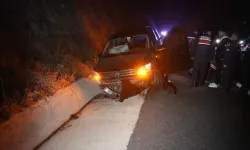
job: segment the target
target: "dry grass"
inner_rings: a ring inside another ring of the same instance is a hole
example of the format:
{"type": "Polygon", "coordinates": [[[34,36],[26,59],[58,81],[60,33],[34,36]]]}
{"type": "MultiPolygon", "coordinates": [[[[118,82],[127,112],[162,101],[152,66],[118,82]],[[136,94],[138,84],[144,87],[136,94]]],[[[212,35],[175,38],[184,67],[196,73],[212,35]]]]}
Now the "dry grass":
{"type": "Polygon", "coordinates": [[[118,4],[117,5],[112,2],[107,3],[91,2],[90,4],[84,1],[66,1],[54,2],[47,0],[40,1],[30,0],[24,0],[21,2],[14,0],[16,2],[4,0],[8,9],[3,10],[6,17],[6,21],[3,25],[6,29],[0,33],[0,78],[2,78],[4,87],[0,91],[4,94],[0,94],[0,118],[8,118],[13,114],[22,111],[23,108],[31,106],[37,101],[53,94],[58,90],[67,86],[81,77],[87,77],[92,71],[91,66],[97,62],[97,50],[100,51],[104,45],[108,37],[126,22],[122,12],[117,8],[118,4]],[[112,5],[117,9],[111,13],[108,6],[105,10],[102,4],[112,5]]]}
{"type": "Polygon", "coordinates": [[[20,91],[16,91],[14,92],[15,94],[10,97],[5,97],[5,105],[0,106],[0,112],[10,113],[7,115],[10,116],[13,114],[20,112],[25,108],[30,106],[37,102],[37,101],[53,95],[55,93],[60,89],[64,88],[68,86],[79,78],[81,77],[85,77],[91,73],[91,68],[87,65],[85,65],[81,63],[78,64],[79,68],[75,67],[72,71],[71,68],[50,68],[50,66],[45,65],[38,62],[36,64],[37,66],[35,70],[29,70],[29,76],[33,77],[28,81],[28,85],[25,90],[24,97],[20,96],[20,91]]]}
{"type": "MultiPolygon", "coordinates": [[[[24,77],[18,76],[21,72],[19,70],[15,70],[17,75],[12,77],[11,73],[13,69],[20,67],[18,64],[11,66],[5,65],[4,68],[9,68],[10,72],[4,72],[6,74],[2,80],[7,82],[3,82],[3,90],[0,91],[2,92],[0,95],[2,95],[4,99],[4,103],[0,104],[0,118],[9,119],[10,116],[16,113],[23,111],[24,108],[29,107],[35,103],[39,100],[43,99],[49,96],[51,96],[59,90],[68,86],[75,81],[80,78],[89,76],[93,72],[91,67],[96,60],[91,63],[84,63],[78,58],[70,55],[66,55],[63,60],[60,60],[60,63],[52,64],[46,64],[40,61],[27,61],[29,68],[22,69],[24,73],[22,73],[24,77]],[[24,84],[20,81],[23,81],[27,84],[24,84]]],[[[4,64],[9,64],[6,62],[1,64],[0,65],[1,67],[4,64]]],[[[92,57],[95,58],[96,56],[92,57]]]]}

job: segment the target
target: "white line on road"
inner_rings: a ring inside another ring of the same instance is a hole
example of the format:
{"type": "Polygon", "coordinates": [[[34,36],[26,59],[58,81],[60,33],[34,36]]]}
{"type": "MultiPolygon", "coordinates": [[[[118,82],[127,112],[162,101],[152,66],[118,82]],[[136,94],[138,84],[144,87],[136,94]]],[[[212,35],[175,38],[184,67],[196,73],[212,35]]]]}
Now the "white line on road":
{"type": "Polygon", "coordinates": [[[145,98],[141,96],[137,95],[126,100],[122,103],[118,102],[108,99],[101,99],[95,100],[88,106],[83,110],[79,118],[79,119],[70,122],[64,130],[60,131],[55,135],[40,148],[42,150],[46,150],[50,149],[57,150],[126,150],[131,134],[132,134],[139,116],[140,110],[145,98]]]}

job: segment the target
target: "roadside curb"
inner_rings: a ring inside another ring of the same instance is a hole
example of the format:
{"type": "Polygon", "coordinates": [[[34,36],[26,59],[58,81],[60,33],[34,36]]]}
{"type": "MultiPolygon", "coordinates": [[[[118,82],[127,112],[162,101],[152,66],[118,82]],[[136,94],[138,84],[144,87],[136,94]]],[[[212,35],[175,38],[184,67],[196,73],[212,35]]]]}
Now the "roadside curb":
{"type": "Polygon", "coordinates": [[[83,107],[78,110],[75,114],[71,114],[71,116],[67,119],[69,120],[67,120],[60,126],[54,131],[45,139],[43,141],[33,148],[33,150],[37,150],[38,149],[45,143],[50,139],[58,132],[66,125],[72,120],[76,119],[78,118],[76,118],[79,112],[80,112],[90,104],[92,100],[96,99],[98,96],[97,94],[95,97],[94,97],[90,100],[84,105],[83,106],[83,107]]]}
{"type": "Polygon", "coordinates": [[[7,121],[0,125],[0,134],[1,132],[0,141],[0,150],[26,150],[33,149],[40,144],[49,137],[63,124],[74,114],[84,107],[87,104],[100,92],[99,86],[94,82],[88,79],[81,79],[62,90],[60,90],[52,96],[44,100],[39,100],[38,103],[31,107],[26,109],[22,112],[11,117],[11,119],[7,121]]]}

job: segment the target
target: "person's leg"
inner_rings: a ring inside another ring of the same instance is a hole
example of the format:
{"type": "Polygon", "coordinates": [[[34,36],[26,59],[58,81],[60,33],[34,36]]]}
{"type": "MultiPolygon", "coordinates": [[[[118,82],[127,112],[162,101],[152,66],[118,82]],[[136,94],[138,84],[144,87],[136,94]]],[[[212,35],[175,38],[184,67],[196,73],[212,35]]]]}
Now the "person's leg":
{"type": "Polygon", "coordinates": [[[210,82],[214,82],[216,78],[216,70],[214,69],[212,69],[211,74],[210,82]]]}
{"type": "Polygon", "coordinates": [[[209,72],[210,64],[208,61],[206,64],[205,62],[206,66],[206,71],[205,76],[206,74],[205,78],[206,80],[206,76],[207,77],[209,72]]]}
{"type": "Polygon", "coordinates": [[[214,80],[214,82],[209,84],[208,87],[211,88],[218,88],[220,83],[221,83],[221,70],[219,67],[218,69],[214,71],[215,82],[214,80]]]}
{"type": "Polygon", "coordinates": [[[249,88],[249,84],[250,82],[249,77],[250,79],[250,73],[247,67],[242,67],[240,71],[240,81],[244,89],[245,89],[249,88]]]}
{"type": "Polygon", "coordinates": [[[200,68],[199,84],[201,86],[203,86],[204,85],[207,74],[208,70],[207,72],[208,68],[208,63],[201,63],[200,68]]]}
{"type": "Polygon", "coordinates": [[[224,68],[222,72],[222,85],[224,90],[228,93],[230,90],[231,86],[232,72],[231,68],[224,68]]]}
{"type": "Polygon", "coordinates": [[[215,83],[219,85],[221,81],[221,70],[222,72],[221,68],[219,68],[217,69],[215,75],[216,73],[215,77],[216,75],[215,79],[216,77],[215,82],[215,83]]]}
{"type": "Polygon", "coordinates": [[[193,68],[190,68],[188,72],[188,74],[191,78],[192,76],[193,68]]]}
{"type": "Polygon", "coordinates": [[[194,61],[193,68],[193,77],[192,75],[193,79],[192,86],[196,86],[197,83],[199,78],[199,72],[200,74],[199,70],[200,72],[199,67],[199,63],[194,61]]]}
{"type": "Polygon", "coordinates": [[[211,81],[212,73],[212,69],[213,68],[209,67],[207,76],[206,77],[206,82],[207,82],[211,81]]]}

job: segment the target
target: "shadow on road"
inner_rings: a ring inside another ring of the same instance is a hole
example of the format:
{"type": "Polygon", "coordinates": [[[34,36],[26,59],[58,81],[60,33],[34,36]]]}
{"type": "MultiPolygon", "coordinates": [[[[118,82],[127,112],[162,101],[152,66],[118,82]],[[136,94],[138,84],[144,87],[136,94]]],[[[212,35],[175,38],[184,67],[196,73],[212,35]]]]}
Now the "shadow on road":
{"type": "Polygon", "coordinates": [[[143,91],[142,90],[142,89],[139,88],[133,85],[129,82],[124,82],[123,85],[123,89],[121,95],[121,99],[123,100],[138,94],[143,91]]]}

